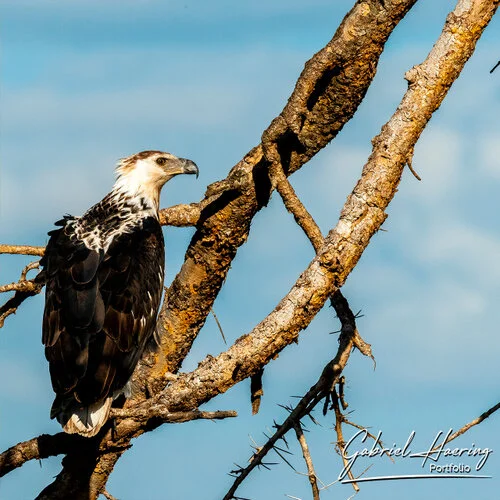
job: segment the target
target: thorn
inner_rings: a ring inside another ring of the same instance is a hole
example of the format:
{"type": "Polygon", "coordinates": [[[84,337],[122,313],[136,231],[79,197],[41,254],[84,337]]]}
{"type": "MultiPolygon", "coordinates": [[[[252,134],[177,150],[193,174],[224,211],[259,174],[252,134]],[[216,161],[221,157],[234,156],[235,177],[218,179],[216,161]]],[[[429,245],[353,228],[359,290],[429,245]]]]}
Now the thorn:
{"type": "Polygon", "coordinates": [[[211,307],[210,311],[212,314],[215,320],[222,337],[224,344],[227,345],[226,339],[221,325],[213,309],[211,307]]]}

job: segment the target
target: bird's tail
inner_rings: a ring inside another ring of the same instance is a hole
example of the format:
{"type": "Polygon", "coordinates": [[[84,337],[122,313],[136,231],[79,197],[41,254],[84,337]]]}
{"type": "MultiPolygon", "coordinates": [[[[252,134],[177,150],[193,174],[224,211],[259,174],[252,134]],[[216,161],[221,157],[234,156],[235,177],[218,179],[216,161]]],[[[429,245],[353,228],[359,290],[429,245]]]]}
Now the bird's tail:
{"type": "Polygon", "coordinates": [[[102,401],[99,401],[88,406],[82,406],[76,401],[72,397],[56,396],[51,411],[51,418],[56,418],[61,425],[66,433],[73,434],[79,434],[86,437],[91,437],[97,434],[108,419],[109,414],[113,400],[113,397],[108,397],[102,401]]]}

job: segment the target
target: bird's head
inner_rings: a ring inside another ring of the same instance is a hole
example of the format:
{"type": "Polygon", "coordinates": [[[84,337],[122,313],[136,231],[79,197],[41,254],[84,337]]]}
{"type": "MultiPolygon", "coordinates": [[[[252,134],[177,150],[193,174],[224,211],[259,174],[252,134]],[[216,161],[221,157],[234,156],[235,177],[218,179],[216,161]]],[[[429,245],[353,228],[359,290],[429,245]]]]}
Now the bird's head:
{"type": "Polygon", "coordinates": [[[147,199],[157,211],[159,206],[159,200],[160,192],[164,184],[173,177],[179,174],[196,174],[197,178],[199,171],[197,165],[191,160],[183,158],[179,158],[167,152],[155,151],[144,151],[118,161],[116,170],[117,178],[114,189],[132,197],[141,197],[147,199]]]}

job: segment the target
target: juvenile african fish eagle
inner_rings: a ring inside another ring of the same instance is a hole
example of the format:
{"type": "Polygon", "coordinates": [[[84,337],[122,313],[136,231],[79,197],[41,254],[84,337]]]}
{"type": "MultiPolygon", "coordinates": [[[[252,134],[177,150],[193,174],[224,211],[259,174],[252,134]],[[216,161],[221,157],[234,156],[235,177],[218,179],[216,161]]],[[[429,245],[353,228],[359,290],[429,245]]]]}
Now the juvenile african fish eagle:
{"type": "Polygon", "coordinates": [[[61,227],[48,233],[50,237],[42,262],[46,283],[46,295],[43,322],[43,342],[49,366],[52,384],[56,395],[51,411],[51,418],[57,418],[67,433],[76,433],[89,437],[94,436],[106,421],[114,398],[122,392],[154,331],[163,287],[164,273],[164,241],[159,219],[159,198],[161,189],[165,183],[177,174],[198,174],[198,168],[192,161],[158,151],[145,151],[119,161],[117,168],[117,179],[111,192],[80,217],[66,216],[55,224],[61,227]]]}

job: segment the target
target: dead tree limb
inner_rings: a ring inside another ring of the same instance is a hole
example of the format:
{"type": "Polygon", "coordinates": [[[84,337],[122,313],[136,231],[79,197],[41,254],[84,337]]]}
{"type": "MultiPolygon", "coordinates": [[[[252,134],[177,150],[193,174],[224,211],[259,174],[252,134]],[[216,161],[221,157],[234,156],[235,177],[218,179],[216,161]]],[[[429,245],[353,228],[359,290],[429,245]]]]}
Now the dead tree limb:
{"type": "MultiPolygon", "coordinates": [[[[146,358],[134,375],[134,384],[145,393],[148,386],[158,391],[164,386],[165,374],[177,371],[201,328],[226,277],[237,249],[247,240],[253,215],[269,202],[271,187],[268,173],[269,163],[259,145],[247,154],[231,171],[227,179],[209,186],[197,225],[197,230],[186,253],[184,265],[168,291],[161,314],[158,328],[161,340],[160,349],[146,358]]],[[[287,105],[278,119],[272,123],[266,134],[267,140],[276,142],[287,176],[297,170],[332,139],[353,115],[363,98],[375,74],[379,57],[390,34],[416,0],[392,0],[382,3],[375,0],[358,1],[344,20],[330,43],[308,62],[287,105]]],[[[99,473],[81,482],[84,493],[93,498],[104,488],[107,478],[120,454],[99,457],[99,473]]],[[[53,484],[52,490],[60,493],[60,498],[67,497],[66,491],[73,495],[76,489],[71,486],[73,473],[79,474],[82,469],[77,467],[71,473],[69,464],[53,484]]]]}
{"type": "MultiPolygon", "coordinates": [[[[448,17],[443,33],[425,62],[408,73],[409,89],[396,113],[373,142],[374,148],[361,179],[346,203],[337,226],[327,237],[319,253],[276,309],[249,334],[241,338],[227,351],[214,358],[208,358],[192,373],[181,375],[164,390],[163,403],[172,411],[191,410],[245,378],[252,375],[292,341],[311,320],[327,299],[345,280],[369,242],[386,217],[384,211],[394,195],[404,166],[418,137],[470,56],[480,35],[498,6],[498,0],[461,0],[453,14],[448,17]]],[[[139,387],[158,380],[161,390],[165,373],[177,370],[203,323],[224,280],[237,248],[246,240],[253,215],[268,201],[271,190],[268,174],[269,160],[259,145],[234,167],[226,181],[210,186],[207,192],[210,203],[202,210],[195,235],[187,252],[184,265],[169,291],[160,322],[161,344],[159,351],[151,355],[136,373],[135,380],[139,387]]],[[[266,132],[263,140],[268,143],[276,142],[284,170],[288,175],[296,170],[334,137],[358,106],[374,74],[376,63],[390,32],[414,2],[395,1],[359,1],[343,22],[332,42],[308,63],[287,106],[266,132]]],[[[116,428],[117,441],[112,442],[107,433],[89,453],[69,453],[63,461],[63,471],[38,498],[95,498],[102,491],[115,462],[127,447],[130,438],[144,432],[130,419],[124,419],[116,428]],[[117,443],[123,447],[116,451],[117,443]]]]}

